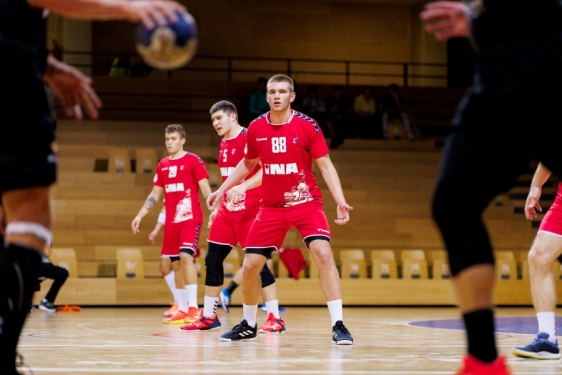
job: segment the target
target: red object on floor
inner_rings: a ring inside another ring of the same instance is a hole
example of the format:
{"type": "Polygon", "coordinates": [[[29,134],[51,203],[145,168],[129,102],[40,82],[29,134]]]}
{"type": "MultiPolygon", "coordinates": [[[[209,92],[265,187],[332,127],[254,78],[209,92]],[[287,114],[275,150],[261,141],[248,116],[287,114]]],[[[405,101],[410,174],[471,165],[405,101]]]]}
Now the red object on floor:
{"type": "Polygon", "coordinates": [[[306,268],[306,261],[299,248],[280,248],[279,250],[280,258],[284,265],[287,269],[290,274],[295,280],[299,280],[299,272],[306,268]]]}

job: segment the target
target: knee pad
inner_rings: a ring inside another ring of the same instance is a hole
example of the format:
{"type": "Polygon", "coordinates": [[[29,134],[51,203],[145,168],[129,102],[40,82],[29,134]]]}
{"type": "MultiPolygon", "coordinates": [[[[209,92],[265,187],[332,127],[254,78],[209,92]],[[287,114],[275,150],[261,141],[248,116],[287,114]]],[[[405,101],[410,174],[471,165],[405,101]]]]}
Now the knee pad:
{"type": "Polygon", "coordinates": [[[264,288],[271,285],[275,282],[275,278],[273,274],[267,265],[266,263],[260,272],[260,276],[262,285],[262,288],[264,288]]]}
{"type": "Polygon", "coordinates": [[[52,242],[52,234],[51,230],[40,224],[31,222],[12,222],[7,224],[5,231],[7,237],[10,234],[30,234],[42,240],[46,243],[50,245],[52,242]]]}
{"type": "Polygon", "coordinates": [[[205,285],[208,286],[214,286],[212,287],[222,286],[224,279],[224,274],[223,263],[225,259],[228,255],[232,248],[230,245],[221,245],[210,242],[209,243],[208,251],[205,260],[206,270],[206,274],[205,285]]]}

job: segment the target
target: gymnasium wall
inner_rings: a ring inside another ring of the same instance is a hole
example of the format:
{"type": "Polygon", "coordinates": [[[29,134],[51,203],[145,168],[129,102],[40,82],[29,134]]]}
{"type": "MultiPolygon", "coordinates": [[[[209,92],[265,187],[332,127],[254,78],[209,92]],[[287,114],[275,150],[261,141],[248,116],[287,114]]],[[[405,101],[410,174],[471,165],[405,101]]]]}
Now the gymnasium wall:
{"type": "MultiPolygon", "coordinates": [[[[422,5],[390,5],[334,1],[306,1],[288,0],[280,2],[257,0],[190,0],[187,6],[198,22],[200,37],[198,55],[213,56],[236,56],[282,58],[295,58],[366,61],[446,63],[446,45],[435,41],[423,32],[418,15],[422,5]]],[[[91,22],[91,53],[111,52],[116,53],[122,50],[135,53],[133,38],[135,25],[123,21],[91,22]]],[[[58,36],[66,50],[76,49],[76,29],[84,36],[84,26],[66,20],[63,33],[61,27],[51,28],[51,38],[58,36]]],[[[380,79],[371,78],[364,82],[351,82],[351,84],[364,84],[384,85],[391,83],[380,79]]],[[[383,67],[390,73],[401,73],[401,66],[383,67]]],[[[108,62],[109,57],[101,55],[96,61],[100,66],[108,62]]],[[[335,77],[326,76],[323,83],[338,83],[335,77]]],[[[420,73],[432,73],[426,68],[420,68],[420,73]]],[[[306,74],[298,78],[303,82],[308,81],[306,74]]],[[[82,50],[86,50],[89,44],[85,40],[82,50]]],[[[256,79],[255,74],[246,78],[252,81],[256,79]]],[[[247,68],[256,68],[255,64],[248,63],[247,68]]],[[[305,69],[316,69],[308,64],[305,69]]],[[[332,69],[325,66],[317,69],[332,69]]]]}

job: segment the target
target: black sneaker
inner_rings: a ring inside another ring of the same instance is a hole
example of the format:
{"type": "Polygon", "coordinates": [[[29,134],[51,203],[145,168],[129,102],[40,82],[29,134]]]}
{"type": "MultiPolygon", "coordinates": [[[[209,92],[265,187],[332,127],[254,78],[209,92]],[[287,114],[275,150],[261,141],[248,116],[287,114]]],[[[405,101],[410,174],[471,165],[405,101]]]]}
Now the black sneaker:
{"type": "Polygon", "coordinates": [[[45,299],[43,299],[39,305],[39,309],[50,312],[55,313],[57,312],[57,310],[55,306],[50,302],[45,299]]]}
{"type": "Polygon", "coordinates": [[[353,339],[351,335],[347,329],[342,321],[337,321],[333,327],[332,338],[332,342],[337,345],[353,345],[353,339]]]}
{"type": "Polygon", "coordinates": [[[255,340],[257,336],[257,324],[253,327],[249,326],[246,320],[244,319],[230,331],[220,336],[220,340],[224,341],[228,341],[255,340]]]}

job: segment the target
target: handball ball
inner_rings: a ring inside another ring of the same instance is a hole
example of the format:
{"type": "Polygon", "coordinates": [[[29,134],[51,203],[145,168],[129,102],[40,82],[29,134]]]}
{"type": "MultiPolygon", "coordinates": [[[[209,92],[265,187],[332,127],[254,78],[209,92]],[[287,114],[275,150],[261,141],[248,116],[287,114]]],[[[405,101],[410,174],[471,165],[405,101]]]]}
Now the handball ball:
{"type": "Polygon", "coordinates": [[[194,55],[197,48],[197,29],[195,20],[189,13],[178,15],[178,20],[173,24],[169,22],[164,26],[157,26],[152,29],[148,30],[142,23],[137,26],[135,34],[136,44],[136,49],[146,63],[154,68],[161,69],[173,69],[181,67],[188,63],[194,55]]]}

